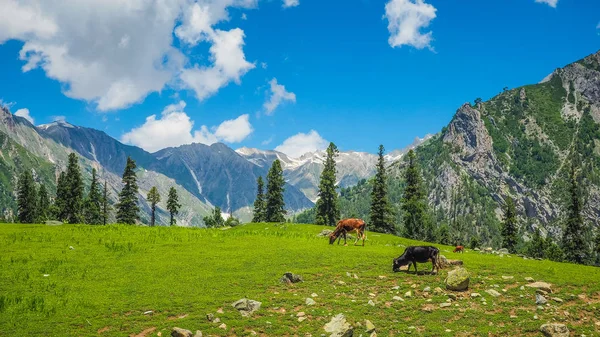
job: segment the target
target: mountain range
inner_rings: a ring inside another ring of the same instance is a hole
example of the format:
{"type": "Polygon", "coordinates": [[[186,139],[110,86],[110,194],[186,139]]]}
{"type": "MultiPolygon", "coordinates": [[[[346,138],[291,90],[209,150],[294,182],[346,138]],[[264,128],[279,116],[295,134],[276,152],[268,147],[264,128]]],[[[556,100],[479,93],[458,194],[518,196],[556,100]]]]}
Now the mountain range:
{"type": "MultiPolygon", "coordinates": [[[[223,213],[232,214],[249,221],[256,192],[256,179],[260,176],[265,177],[274,159],[281,159],[286,181],[284,196],[287,209],[290,214],[312,207],[317,197],[318,183],[324,160],[324,151],[308,153],[299,158],[291,158],[281,152],[242,148],[236,151],[221,143],[209,145],[191,144],[150,153],[140,148],[123,144],[102,131],[74,125],[61,121],[35,126],[25,119],[12,114],[6,107],[1,107],[0,114],[0,192],[3,202],[0,209],[5,217],[11,218],[16,212],[15,189],[18,175],[22,170],[33,169],[37,182],[46,184],[50,191],[54,192],[56,179],[61,170],[65,169],[69,153],[74,152],[80,156],[84,179],[88,185],[93,167],[98,171],[100,179],[108,183],[113,204],[122,186],[120,176],[124,169],[127,157],[134,159],[138,167],[137,173],[140,187],[139,201],[142,206],[142,222],[148,222],[150,209],[145,197],[151,186],[157,186],[161,195],[166,196],[170,187],[174,186],[178,190],[182,203],[182,211],[177,220],[181,226],[201,226],[203,217],[215,207],[220,207],[223,213]]],[[[340,153],[338,164],[340,186],[347,187],[373,175],[376,154],[349,151],[340,153]]],[[[158,206],[158,224],[168,224],[165,199],[158,206]]],[[[398,150],[385,157],[391,162],[401,157],[405,150],[398,150]]],[[[413,147],[421,141],[417,138],[413,147]]]]}

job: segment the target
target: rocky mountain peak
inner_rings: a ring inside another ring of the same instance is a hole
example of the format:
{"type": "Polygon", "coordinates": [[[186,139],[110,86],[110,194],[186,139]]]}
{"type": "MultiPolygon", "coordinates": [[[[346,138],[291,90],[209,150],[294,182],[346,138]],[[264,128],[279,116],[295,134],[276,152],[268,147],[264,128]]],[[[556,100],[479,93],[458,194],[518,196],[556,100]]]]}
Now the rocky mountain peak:
{"type": "Polygon", "coordinates": [[[473,108],[469,103],[464,103],[457,111],[453,119],[450,123],[442,141],[458,147],[462,150],[463,155],[468,157],[478,153],[489,152],[492,150],[492,141],[485,126],[484,121],[482,120],[480,111],[473,108]]]}

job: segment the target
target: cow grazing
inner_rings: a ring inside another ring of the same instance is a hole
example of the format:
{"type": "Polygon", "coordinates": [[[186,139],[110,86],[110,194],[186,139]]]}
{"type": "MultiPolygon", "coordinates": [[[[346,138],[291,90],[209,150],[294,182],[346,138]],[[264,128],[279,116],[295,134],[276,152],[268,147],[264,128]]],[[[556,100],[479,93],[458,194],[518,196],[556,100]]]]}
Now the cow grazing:
{"type": "Polygon", "coordinates": [[[361,238],[363,242],[363,247],[366,237],[366,223],[361,219],[344,219],[339,221],[335,229],[329,236],[329,243],[333,244],[337,238],[339,244],[342,236],[344,237],[345,245],[347,245],[346,237],[347,233],[356,232],[357,238],[356,236],[355,246],[361,238]]]}
{"type": "Polygon", "coordinates": [[[464,246],[456,246],[454,250],[453,249],[453,253],[464,253],[464,246]]]}
{"type": "Polygon", "coordinates": [[[413,264],[415,268],[415,274],[417,271],[417,262],[421,263],[425,263],[431,261],[433,265],[432,274],[437,268],[438,272],[440,268],[438,259],[439,253],[439,249],[435,247],[429,246],[408,246],[405,250],[401,256],[393,260],[393,271],[398,272],[402,266],[409,265],[408,270],[410,270],[410,265],[413,264]]]}

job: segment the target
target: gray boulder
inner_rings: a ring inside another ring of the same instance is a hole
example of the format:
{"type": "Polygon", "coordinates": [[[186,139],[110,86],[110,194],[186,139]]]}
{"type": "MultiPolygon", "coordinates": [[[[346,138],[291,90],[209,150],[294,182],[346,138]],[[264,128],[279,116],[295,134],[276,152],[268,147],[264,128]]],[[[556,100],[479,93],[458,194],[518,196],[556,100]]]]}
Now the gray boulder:
{"type": "Polygon", "coordinates": [[[290,272],[286,272],[280,279],[281,282],[287,284],[302,282],[303,280],[301,276],[290,272]]]}
{"type": "Polygon", "coordinates": [[[325,229],[321,231],[317,236],[320,237],[325,237],[330,235],[333,231],[329,229],[325,229]]]}
{"type": "Polygon", "coordinates": [[[536,304],[539,305],[543,305],[547,303],[547,302],[546,298],[542,295],[540,294],[536,294],[536,304]]]}
{"type": "Polygon", "coordinates": [[[449,272],[447,277],[445,280],[446,287],[448,290],[459,291],[463,291],[469,288],[470,277],[468,271],[464,268],[460,267],[453,270],[449,272]]]}
{"type": "Polygon", "coordinates": [[[328,333],[330,333],[330,337],[349,337],[353,336],[353,327],[346,320],[344,315],[340,313],[332,318],[331,321],[324,326],[324,330],[328,333]]]}
{"type": "Polygon", "coordinates": [[[242,316],[247,317],[251,316],[255,311],[259,310],[262,303],[257,301],[246,299],[245,298],[237,301],[232,304],[233,307],[239,311],[242,316]]]}
{"type": "Polygon", "coordinates": [[[193,333],[191,331],[184,329],[176,327],[174,327],[171,332],[171,337],[193,337],[193,333]]]}
{"type": "Polygon", "coordinates": [[[569,337],[570,335],[569,329],[568,329],[566,325],[557,323],[548,323],[550,324],[545,324],[540,327],[540,330],[545,336],[550,337],[569,337]]]}

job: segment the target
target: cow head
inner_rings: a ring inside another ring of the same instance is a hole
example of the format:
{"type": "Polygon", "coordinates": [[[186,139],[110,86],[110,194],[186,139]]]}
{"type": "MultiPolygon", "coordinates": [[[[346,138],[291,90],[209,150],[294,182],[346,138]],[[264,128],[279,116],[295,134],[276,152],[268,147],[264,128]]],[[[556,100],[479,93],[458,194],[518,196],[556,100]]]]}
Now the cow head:
{"type": "Polygon", "coordinates": [[[399,257],[393,260],[393,272],[399,272],[401,267],[409,264],[409,261],[402,256],[399,257]]]}
{"type": "Polygon", "coordinates": [[[339,235],[335,232],[332,232],[329,236],[329,244],[333,244],[337,238],[338,236],[339,235]]]}

